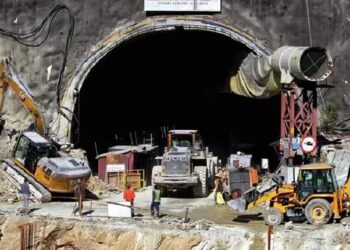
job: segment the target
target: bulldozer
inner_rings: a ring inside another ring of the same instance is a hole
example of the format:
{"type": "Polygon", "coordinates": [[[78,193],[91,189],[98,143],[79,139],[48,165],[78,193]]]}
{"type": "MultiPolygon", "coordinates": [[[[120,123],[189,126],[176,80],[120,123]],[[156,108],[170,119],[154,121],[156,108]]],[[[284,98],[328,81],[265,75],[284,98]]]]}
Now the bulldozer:
{"type": "MultiPolygon", "coordinates": [[[[259,206],[267,205],[264,217],[265,223],[269,225],[276,225],[280,224],[286,219],[293,221],[307,221],[314,225],[322,225],[327,223],[332,219],[335,221],[339,220],[350,212],[350,188],[349,173],[347,180],[344,185],[339,187],[334,172],[334,166],[326,163],[314,163],[301,166],[298,174],[297,181],[290,184],[282,184],[281,179],[276,176],[272,178],[276,184],[271,189],[256,195],[247,195],[247,197],[254,197],[249,200],[244,197],[244,194],[236,200],[237,204],[243,204],[238,199],[246,199],[247,210],[259,206]]],[[[255,191],[256,189],[249,192],[255,191]]]]}
{"type": "Polygon", "coordinates": [[[15,73],[10,59],[0,59],[0,113],[2,112],[6,92],[8,88],[12,89],[19,101],[27,110],[33,118],[36,131],[25,131],[20,133],[12,153],[11,158],[2,160],[1,166],[4,174],[18,189],[25,178],[29,182],[30,192],[38,201],[47,202],[51,200],[53,194],[70,194],[74,192],[74,187],[79,180],[86,184],[91,174],[91,170],[86,161],[80,158],[71,156],[68,151],[64,152],[61,146],[50,139],[46,134],[45,124],[43,115],[35,98],[26,84],[25,85],[15,73]]]}

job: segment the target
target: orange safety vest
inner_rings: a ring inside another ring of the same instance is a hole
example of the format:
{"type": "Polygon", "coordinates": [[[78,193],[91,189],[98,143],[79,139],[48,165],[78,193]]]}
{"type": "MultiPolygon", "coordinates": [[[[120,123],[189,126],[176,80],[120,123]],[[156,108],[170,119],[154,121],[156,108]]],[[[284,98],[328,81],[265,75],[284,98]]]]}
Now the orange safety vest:
{"type": "Polygon", "coordinates": [[[128,189],[124,191],[123,198],[127,201],[133,201],[135,198],[135,193],[132,189],[128,189]]]}

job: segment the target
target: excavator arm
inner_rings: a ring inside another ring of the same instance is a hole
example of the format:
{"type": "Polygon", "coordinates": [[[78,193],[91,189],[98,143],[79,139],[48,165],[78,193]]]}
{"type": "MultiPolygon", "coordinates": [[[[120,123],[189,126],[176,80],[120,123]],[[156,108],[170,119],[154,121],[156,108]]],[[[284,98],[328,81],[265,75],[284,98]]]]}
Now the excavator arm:
{"type": "Polygon", "coordinates": [[[26,109],[30,113],[34,120],[37,133],[44,137],[46,132],[45,129],[45,124],[43,114],[39,108],[39,104],[36,102],[34,97],[27,86],[23,83],[12,73],[9,59],[0,59],[0,114],[2,113],[4,102],[6,92],[9,87],[14,91],[20,102],[26,109]]]}

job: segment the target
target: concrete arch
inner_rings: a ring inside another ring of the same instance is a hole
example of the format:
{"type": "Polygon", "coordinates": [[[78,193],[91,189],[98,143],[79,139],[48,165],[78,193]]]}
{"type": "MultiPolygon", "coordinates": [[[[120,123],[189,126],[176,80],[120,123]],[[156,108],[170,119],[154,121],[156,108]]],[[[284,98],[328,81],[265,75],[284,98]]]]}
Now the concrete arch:
{"type": "Polygon", "coordinates": [[[58,113],[55,113],[53,121],[50,125],[52,137],[58,142],[63,143],[70,142],[71,134],[71,123],[67,118],[72,119],[73,114],[67,110],[74,110],[77,95],[82,87],[85,80],[89,73],[100,60],[111,51],[122,43],[137,36],[159,31],[171,31],[180,28],[187,30],[205,31],[220,34],[226,36],[239,43],[243,44],[257,55],[262,56],[271,54],[271,50],[254,37],[232,25],[228,25],[210,16],[163,16],[161,17],[155,17],[147,18],[139,22],[126,25],[117,29],[102,41],[92,47],[89,53],[79,65],[65,89],[63,97],[61,101],[61,106],[65,107],[64,112],[66,117],[58,113]]]}

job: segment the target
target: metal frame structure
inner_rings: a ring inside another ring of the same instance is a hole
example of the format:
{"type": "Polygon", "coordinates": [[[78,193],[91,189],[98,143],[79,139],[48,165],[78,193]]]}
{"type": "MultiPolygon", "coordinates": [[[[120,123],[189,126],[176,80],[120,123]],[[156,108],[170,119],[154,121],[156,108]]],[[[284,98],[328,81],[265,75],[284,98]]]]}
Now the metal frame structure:
{"type": "MultiPolygon", "coordinates": [[[[292,160],[294,156],[294,152],[292,150],[292,143],[294,138],[297,133],[303,138],[310,136],[314,139],[317,146],[317,85],[309,82],[305,84],[292,82],[292,84],[286,84],[282,86],[281,93],[281,112],[280,145],[280,152],[283,160],[287,159],[292,160]]],[[[315,157],[317,152],[316,149],[309,153],[310,156],[315,157]]]]}

